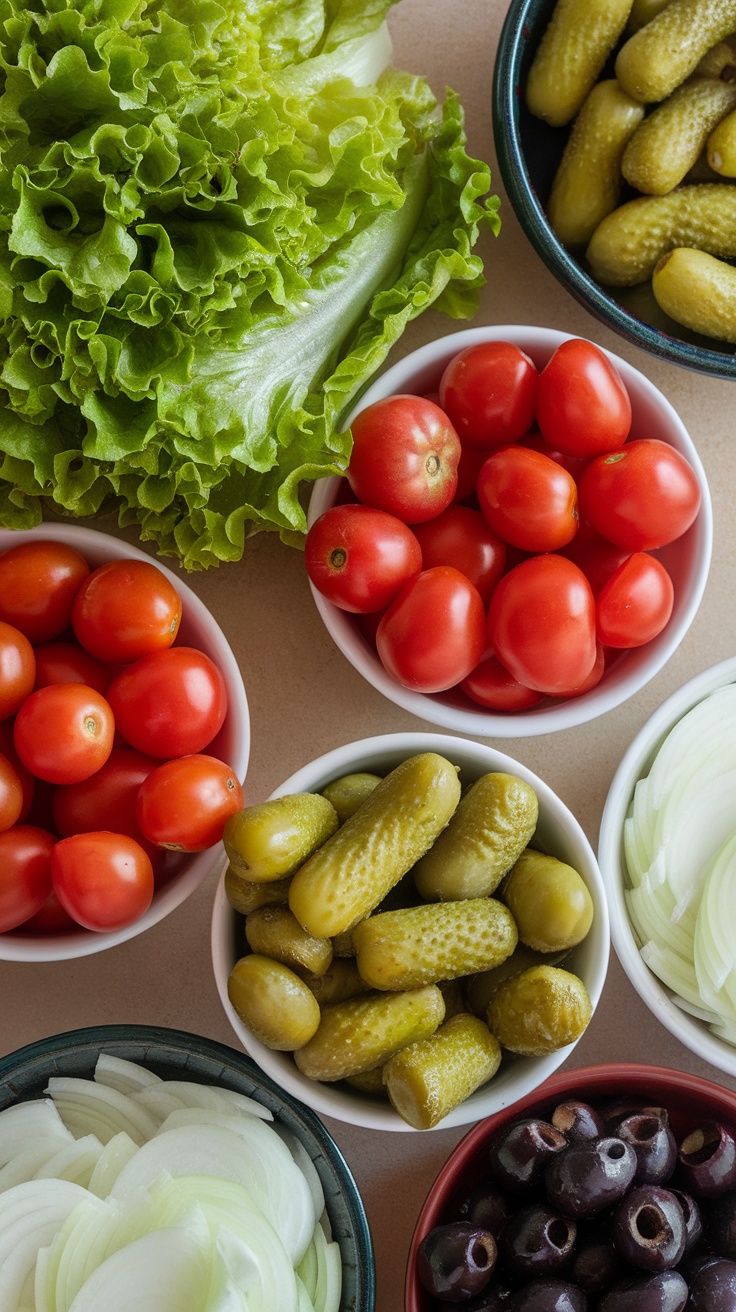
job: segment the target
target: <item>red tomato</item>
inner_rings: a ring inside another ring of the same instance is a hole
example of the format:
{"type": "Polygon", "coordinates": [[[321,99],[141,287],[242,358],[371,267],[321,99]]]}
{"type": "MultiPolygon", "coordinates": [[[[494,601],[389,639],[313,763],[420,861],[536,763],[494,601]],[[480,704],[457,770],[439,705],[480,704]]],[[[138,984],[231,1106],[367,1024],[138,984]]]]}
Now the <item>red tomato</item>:
{"type": "Polygon", "coordinates": [[[42,907],[51,891],[50,856],[57,839],[53,835],[33,826],[17,825],[0,834],[0,932],[5,932],[24,923],[42,907]]]}
{"type": "Polygon", "coordinates": [[[670,444],[654,439],[630,441],[623,449],[591,461],[581,480],[579,490],[581,513],[602,536],[628,551],[645,551],[664,546],[681,536],[695,520],[700,506],[701,494],[697,477],[688,462],[670,444]]]}
{"type": "Polygon", "coordinates": [[[203,652],[189,647],[174,647],[142,658],[119,673],[110,686],[108,695],[118,729],[127,743],[140,752],[165,759],[199,752],[212,741],[223,723],[227,710],[227,695],[224,680],[218,668],[203,652]]]}
{"type": "Polygon", "coordinates": [[[7,830],[17,823],[23,810],[24,798],[23,787],[18,774],[10,760],[4,755],[0,754],[0,832],[7,830]]]}
{"type": "Polygon", "coordinates": [[[15,750],[13,734],[14,721],[6,720],[0,723],[0,751],[9,761],[13,767],[21,783],[23,794],[23,803],[17,822],[22,823],[26,820],[33,804],[35,784],[34,778],[19,759],[15,750]]]}
{"type": "Polygon", "coordinates": [[[14,715],[33,689],[35,674],[35,658],[31,644],[20,630],[0,620],[0,720],[4,720],[14,715]]]}
{"type": "Polygon", "coordinates": [[[447,366],[440,382],[441,404],[454,425],[463,444],[472,447],[492,448],[516,441],[528,431],[534,419],[538,374],[531,358],[510,342],[496,341],[477,344],[467,348],[455,356],[447,366]]]}
{"type": "Polygon", "coordinates": [[[453,504],[434,519],[414,528],[421,550],[421,557],[424,570],[439,565],[451,565],[466,576],[477,589],[486,607],[498,581],[504,572],[506,561],[506,548],[504,543],[492,532],[481,514],[473,509],[453,504]]]}
{"type": "Polygon", "coordinates": [[[390,603],[404,584],[422,569],[422,554],[416,537],[402,521],[384,511],[358,504],[333,507],[318,518],[308,532],[305,545],[305,563],[308,576],[318,591],[340,608],[357,614],[382,609],[390,603]]]}
{"type": "Polygon", "coordinates": [[[468,697],[487,709],[500,712],[515,712],[527,709],[543,700],[544,694],[526,687],[519,683],[492,653],[486,653],[479,664],[461,683],[461,687],[468,697]]]}
{"type": "Polygon", "coordinates": [[[374,403],[359,414],[351,426],[353,445],[347,476],[354,494],[365,504],[389,512],[409,524],[422,522],[440,513],[453,499],[457,485],[457,472],[461,449],[458,436],[444,412],[430,401],[412,395],[395,395],[374,403]]]}
{"type": "Polygon", "coordinates": [[[34,644],[52,639],[62,633],[70,624],[73,600],[82,582],[89,574],[89,566],[80,553],[62,542],[38,539],[18,544],[0,555],[0,619],[15,626],[34,644]]]}
{"type": "Polygon", "coordinates": [[[588,459],[568,455],[552,448],[537,431],[533,431],[519,442],[519,446],[539,452],[563,467],[573,478],[577,482],[588,463],[588,459]]]}
{"type": "Polygon", "coordinates": [[[578,524],[576,484],[570,474],[553,460],[538,452],[518,445],[503,448],[491,455],[481,469],[478,480],[478,497],[482,513],[492,530],[505,541],[525,551],[540,552],[554,551],[571,541],[577,530],[578,524]]]}
{"type": "Polygon", "coordinates": [[[64,909],[52,889],[51,893],[41,908],[23,924],[23,930],[29,933],[51,934],[71,930],[78,930],[79,926],[64,909]]]}
{"type": "Polygon", "coordinates": [[[423,693],[442,691],[459,683],[478,663],[485,647],[485,612],[479,593],[464,575],[450,566],[437,566],[422,573],[404,587],[382,618],[376,634],[378,654],[388,673],[402,685],[423,693]]]}
{"type": "Polygon", "coordinates": [[[597,622],[599,638],[606,645],[618,648],[636,647],[648,642],[658,635],[668,622],[673,608],[674,590],[670,576],[660,561],[644,552],[637,552],[629,556],[603,587],[597,601],[597,622]]]}
{"type": "Polygon", "coordinates": [[[51,874],[54,890],[61,905],[76,922],[88,929],[103,932],[121,929],[139,919],[149,907],[153,896],[154,884],[151,862],[139,844],[127,836],[105,831],[75,835],[58,841],[51,852],[51,874]]]}
{"type": "Polygon", "coordinates": [[[565,557],[550,554],[532,557],[518,565],[501,579],[492,598],[488,618],[488,642],[500,660],[521,684],[553,696],[564,696],[572,688],[576,688],[590,675],[596,656],[595,603],[590,586],[581,570],[565,557]]]}
{"type": "Polygon", "coordinates": [[[52,684],[79,682],[94,689],[104,695],[112,678],[112,673],[106,665],[96,659],[75,642],[49,642],[35,647],[36,673],[34,690],[52,684]]]}
{"type": "Polygon", "coordinates": [[[244,801],[242,788],[234,772],[223,762],[205,755],[190,755],[162,764],[150,774],[141,786],[138,794],[137,815],[141,830],[151,842],[175,851],[201,851],[221,841],[226,820],[243,809],[244,801]]]}
{"type": "Polygon", "coordinates": [[[454,502],[461,502],[475,497],[478,475],[483,464],[488,457],[489,453],[488,449],[477,449],[470,447],[462,447],[458,470],[458,482],[454,498],[454,502]]]}
{"type": "Polygon", "coordinates": [[[554,449],[570,456],[589,457],[616,450],[625,442],[630,431],[632,414],[629,395],[618,371],[607,355],[591,342],[573,337],[558,347],[539,377],[536,407],[537,422],[546,442],[554,449]]]}
{"type": "Polygon", "coordinates": [[[15,749],[23,764],[38,778],[53,784],[75,783],[90,776],[104,764],[112,750],[115,727],[110,705],[98,692],[80,683],[47,685],[27,698],[16,717],[14,731],[15,749]]]}
{"type": "Polygon", "coordinates": [[[588,676],[579,685],[557,695],[561,697],[572,698],[583,695],[599,684],[606,670],[606,651],[599,641],[596,648],[596,657],[592,668],[588,676]]]}
{"type": "Polygon", "coordinates": [[[132,662],[142,656],[170,647],[178,632],[182,611],[180,595],[159,568],[145,561],[120,559],[108,563],[94,570],[77,592],[72,611],[72,623],[76,637],[85,649],[100,660],[116,663],[132,662]]]}
{"type": "Polygon", "coordinates": [[[106,763],[87,780],[55,788],[52,805],[54,824],[59,835],[63,838],[79,833],[104,829],[127,835],[139,842],[149,856],[155,869],[161,862],[162,854],[146,841],[138,823],[136,809],[139,787],[159,763],[156,759],[126,748],[114,748],[106,763]]]}
{"type": "Polygon", "coordinates": [[[574,562],[585,574],[596,598],[600,594],[601,589],[611,576],[629,556],[629,551],[616,546],[599,535],[586,521],[582,521],[574,539],[562,549],[561,554],[574,562]]]}

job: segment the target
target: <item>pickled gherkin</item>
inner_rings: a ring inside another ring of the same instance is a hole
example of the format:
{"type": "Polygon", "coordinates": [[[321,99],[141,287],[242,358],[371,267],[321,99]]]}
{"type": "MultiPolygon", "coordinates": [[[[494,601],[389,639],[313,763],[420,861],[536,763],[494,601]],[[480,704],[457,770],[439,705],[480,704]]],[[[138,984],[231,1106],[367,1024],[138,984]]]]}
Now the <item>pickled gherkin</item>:
{"type": "Polygon", "coordinates": [[[276,1050],[289,1051],[299,1048],[315,1033],[320,1022],[320,1009],[314,995],[303,981],[285,965],[259,954],[250,954],[240,959],[233,968],[228,979],[228,997],[235,1011],[256,1037],[267,1046],[276,1050]]]}
{"type": "Polygon", "coordinates": [[[461,795],[457,768],[439,754],[427,752],[405,760],[377,785],[361,806],[296,872],[289,891],[289,905],[302,926],[317,937],[333,937],[353,928],[380,903],[386,894],[429,848],[453,814],[461,795]]]}
{"type": "Polygon", "coordinates": [[[334,808],[341,824],[353,814],[381,781],[381,776],[367,772],[356,772],[338,778],[322,789],[322,796],[328,800],[334,808]]]}
{"type": "Polygon", "coordinates": [[[262,906],[287,905],[290,878],[263,883],[246,880],[231,864],[226,871],[224,885],[226,895],[231,906],[242,915],[246,915],[262,906]]]}
{"type": "Polygon", "coordinates": [[[618,53],[615,70],[620,85],[632,97],[645,103],[661,101],[686,79],[707,52],[725,37],[736,31],[736,0],[671,0],[668,4],[626,42],[618,53]]]}
{"type": "Polygon", "coordinates": [[[388,1095],[383,1079],[383,1070],[386,1068],[382,1065],[374,1068],[372,1070],[346,1077],[346,1083],[363,1093],[373,1097],[387,1099],[388,1095]]]}
{"type": "Polygon", "coordinates": [[[334,809],[325,798],[317,794],[304,793],[284,796],[250,807],[228,819],[224,827],[223,841],[231,866],[249,882],[266,882],[279,880],[292,874],[338,827],[338,819],[334,809]]]}
{"type": "Polygon", "coordinates": [[[432,986],[394,994],[373,994],[328,1007],[324,1010],[316,1034],[293,1055],[297,1066],[304,1075],[313,1079],[332,1082],[368,1071],[381,1064],[400,1049],[432,1034],[444,1018],[444,1004],[440,990],[432,986]]]}
{"type": "Polygon", "coordinates": [[[682,186],[664,197],[640,197],[622,205],[599,224],[587,248],[586,256],[594,277],[606,285],[631,286],[649,279],[662,256],[675,247],[692,247],[724,259],[736,257],[736,188],[714,184],[682,186]]]}
{"type": "Polygon", "coordinates": [[[503,899],[514,917],[521,942],[530,948],[544,953],[570,949],[587,935],[593,921],[593,902],[589,891],[581,876],[574,868],[552,856],[530,849],[521,854],[504,884],[503,899]]]}
{"type": "Polygon", "coordinates": [[[245,928],[246,938],[252,951],[280,961],[296,970],[302,969],[317,974],[323,974],[331,964],[333,954],[332,945],[329,939],[319,939],[306,933],[287,906],[264,906],[247,915],[245,928]]]}
{"type": "Polygon", "coordinates": [[[528,76],[526,92],[527,105],[531,112],[554,126],[562,126],[574,117],[591,89],[623,30],[631,9],[632,0],[558,0],[551,19],[538,48],[528,76]]]}
{"type": "Polygon", "coordinates": [[[480,777],[464,793],[450,822],[429,851],[415,866],[413,876],[417,891],[429,902],[485,897],[492,893],[503,876],[526,846],[535,831],[538,815],[538,804],[535,792],[529,784],[513,775],[501,772],[492,772],[480,777]]]}
{"type": "Polygon", "coordinates": [[[365,994],[370,991],[370,987],[362,978],[353,959],[334,959],[322,976],[302,971],[301,976],[316,998],[321,1008],[365,994]]]}
{"type": "Polygon", "coordinates": [[[511,914],[503,904],[492,898],[477,898],[457,902],[435,903],[375,915],[358,925],[354,932],[358,969],[362,977],[376,989],[385,990],[411,989],[443,980],[450,980],[489,969],[505,960],[513,952],[518,940],[517,930],[511,914]]]}
{"type": "Polygon", "coordinates": [[[706,336],[736,344],[736,268],[701,251],[679,247],[664,256],[655,269],[652,282],[653,292],[661,308],[679,323],[706,336]]]}
{"type": "Polygon", "coordinates": [[[591,1019],[592,1005],[585,985],[578,977],[560,968],[543,965],[533,967],[508,980],[494,993],[488,1008],[488,1026],[505,1049],[521,1055],[538,1056],[553,1052],[579,1039],[591,1019]]]}
{"type": "Polygon", "coordinates": [[[472,975],[463,981],[464,993],[468,1010],[485,1020],[487,1016],[490,1000],[501,984],[535,965],[560,965],[568,954],[564,952],[545,954],[536,952],[519,942],[511,955],[497,967],[472,975]]]}
{"type": "Polygon", "coordinates": [[[697,161],[712,131],[724,116],[736,107],[736,83],[705,76],[691,78],[676,90],[641,123],[626,146],[621,163],[622,176],[637,190],[650,195],[665,195],[677,187],[697,161]]]}
{"type": "Polygon", "coordinates": [[[432,1129],[450,1112],[496,1073],[501,1059],[501,1049],[497,1040],[483,1021],[467,1013],[459,1013],[443,1023],[429,1038],[410,1045],[391,1058],[384,1067],[383,1077],[392,1106],[406,1122],[417,1129],[432,1129]]]}

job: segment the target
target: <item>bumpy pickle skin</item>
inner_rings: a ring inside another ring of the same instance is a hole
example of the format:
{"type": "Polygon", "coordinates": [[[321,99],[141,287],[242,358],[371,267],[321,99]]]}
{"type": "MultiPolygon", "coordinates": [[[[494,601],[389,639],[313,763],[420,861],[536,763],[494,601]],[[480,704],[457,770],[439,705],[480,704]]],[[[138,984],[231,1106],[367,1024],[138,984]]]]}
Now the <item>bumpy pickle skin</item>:
{"type": "Polygon", "coordinates": [[[708,165],[720,176],[726,178],[736,178],[736,108],[718,124],[708,138],[707,147],[707,157],[708,165]]]}
{"type": "Polygon", "coordinates": [[[648,103],[662,101],[692,73],[700,61],[712,47],[736,30],[736,0],[670,0],[669,4],[629,38],[618,53],[615,66],[616,77],[624,90],[635,99],[648,103]]]}
{"type": "Polygon", "coordinates": [[[333,937],[353,928],[380,903],[387,893],[429,848],[449,820],[460,798],[460,786],[457,768],[437,753],[424,753],[405,760],[380,782],[359,809],[295,874],[289,893],[289,905],[303,927],[318,937],[333,937]]]}
{"type": "Polygon", "coordinates": [[[228,996],[233,1007],[240,1018],[258,1039],[270,1048],[282,1051],[292,1051],[301,1047],[314,1035],[320,1022],[320,1008],[314,995],[303,981],[286,966],[262,955],[252,954],[240,959],[232,969],[228,982],[228,996]]]}
{"type": "Polygon", "coordinates": [[[679,248],[665,255],[655,269],[652,281],[654,294],[662,309],[674,319],[688,328],[709,337],[736,344],[736,268],[701,251],[679,248]]]}
{"type": "Polygon", "coordinates": [[[599,224],[587,248],[586,257],[595,279],[605,285],[627,287],[649,280],[661,257],[674,247],[689,246],[723,259],[736,257],[736,188],[715,184],[703,184],[678,188],[664,197],[641,197],[622,205],[599,224]]]}
{"type": "Polygon", "coordinates": [[[537,50],[527,79],[526,100],[530,112],[554,126],[563,126],[575,116],[593,86],[624,28],[631,9],[632,0],[558,0],[551,19],[537,50]]]}
{"type": "Polygon", "coordinates": [[[426,901],[446,901],[489,896],[534,834],[538,817],[538,802],[532,786],[517,777],[503,772],[492,772],[476,780],[463,795],[449,823],[414,869],[413,878],[417,891],[426,901]]]}
{"type": "Polygon", "coordinates": [[[463,990],[467,1009],[480,1018],[486,1019],[491,998],[503,982],[536,965],[561,965],[567,955],[566,952],[547,954],[536,952],[519,942],[511,955],[497,967],[467,977],[463,982],[463,990]]]}
{"type": "Polygon", "coordinates": [[[586,244],[602,219],[617,206],[622,185],[621,162],[624,150],[644,117],[644,107],[621,90],[615,78],[599,82],[591,91],[575,120],[552,186],[547,207],[547,216],[554,231],[564,245],[573,248],[586,244]]]}
{"type": "Polygon", "coordinates": [[[726,41],[720,41],[708,51],[701,59],[695,69],[695,75],[716,78],[722,78],[727,81],[733,81],[736,74],[736,48],[732,43],[732,38],[726,41]]]}
{"type": "Polygon", "coordinates": [[[309,1078],[326,1082],[333,1082],[360,1074],[382,1064],[403,1047],[427,1037],[435,1031],[444,1018],[444,1004],[440,990],[433,986],[395,994],[373,994],[328,1007],[323,1012],[317,1031],[309,1041],[295,1053],[294,1059],[301,1072],[309,1078]]]}
{"type": "Polygon", "coordinates": [[[634,0],[626,27],[627,33],[632,33],[650,21],[668,4],[670,0],[634,0]]]}
{"type": "Polygon", "coordinates": [[[419,1130],[434,1128],[457,1106],[495,1075],[500,1063],[502,1051],[497,1040],[482,1020],[467,1013],[460,1013],[445,1021],[430,1038],[413,1044],[399,1052],[385,1064],[383,1077],[392,1106],[407,1123],[419,1130]]]}
{"type": "Polygon", "coordinates": [[[264,906],[253,911],[246,918],[245,932],[247,941],[252,951],[279,961],[295,970],[307,970],[317,975],[324,974],[332,962],[333,952],[330,940],[316,938],[306,933],[287,906],[264,906]]]}
{"type": "Polygon", "coordinates": [[[362,922],[354,931],[358,969],[362,977],[375,988],[381,990],[398,990],[411,989],[439,981],[457,979],[498,965],[512,953],[518,941],[516,926],[509,910],[494,898],[477,898],[456,902],[434,903],[394,912],[380,913],[362,922]]]}
{"type": "Polygon", "coordinates": [[[262,906],[287,905],[290,877],[264,884],[245,879],[230,865],[225,874],[225,892],[231,906],[242,915],[246,915],[262,906]]]}
{"type": "Polygon", "coordinates": [[[302,971],[301,976],[315,996],[321,1008],[365,994],[370,991],[370,986],[361,978],[354,960],[335,958],[324,974],[320,975],[302,971]]]}
{"type": "Polygon", "coordinates": [[[697,161],[713,129],[728,112],[736,107],[736,84],[709,77],[693,77],[675,91],[644,120],[633,135],[623,154],[621,170],[625,179],[640,192],[651,195],[665,195],[678,186],[697,161]]]}
{"type": "Polygon", "coordinates": [[[589,1022],[592,1014],[592,1004],[585,985],[578,977],[560,968],[543,965],[534,967],[510,979],[495,992],[490,1001],[487,1019],[490,1030],[495,1034],[503,1048],[520,1055],[539,1056],[553,1052],[579,1039],[589,1022]]]}
{"type": "Polygon", "coordinates": [[[321,795],[327,799],[335,809],[340,824],[344,823],[349,817],[355,813],[381,780],[381,776],[367,772],[357,772],[340,777],[333,781],[324,788],[321,795]]]}
{"type": "Polygon", "coordinates": [[[591,895],[578,871],[556,858],[528,848],[516,862],[504,885],[502,897],[514,917],[521,942],[527,947],[543,953],[568,950],[584,939],[592,925],[594,910],[591,895]]]}
{"type": "Polygon", "coordinates": [[[362,1093],[375,1098],[388,1099],[388,1094],[383,1081],[383,1074],[384,1066],[379,1066],[369,1071],[364,1072],[346,1078],[346,1083],[362,1093]]]}
{"type": "Polygon", "coordinates": [[[338,819],[334,809],[325,798],[317,794],[305,793],[285,796],[250,807],[227,820],[223,835],[225,849],[232,867],[247,880],[253,882],[268,882],[278,880],[290,875],[338,829],[338,819]]]}

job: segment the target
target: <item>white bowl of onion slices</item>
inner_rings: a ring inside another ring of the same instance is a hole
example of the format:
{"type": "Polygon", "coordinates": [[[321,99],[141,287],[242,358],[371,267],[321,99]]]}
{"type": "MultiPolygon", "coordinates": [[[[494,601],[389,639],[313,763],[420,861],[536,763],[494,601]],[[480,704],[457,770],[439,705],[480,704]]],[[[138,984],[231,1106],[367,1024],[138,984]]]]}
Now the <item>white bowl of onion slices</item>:
{"type": "Polygon", "coordinates": [[[622,965],[635,989],[661,1023],[693,1052],[729,1075],[736,1076],[736,658],[731,658],[699,674],[668,698],[657,710],[630,745],[614,776],[602,817],[598,854],[609,903],[612,942],[622,965]]]}

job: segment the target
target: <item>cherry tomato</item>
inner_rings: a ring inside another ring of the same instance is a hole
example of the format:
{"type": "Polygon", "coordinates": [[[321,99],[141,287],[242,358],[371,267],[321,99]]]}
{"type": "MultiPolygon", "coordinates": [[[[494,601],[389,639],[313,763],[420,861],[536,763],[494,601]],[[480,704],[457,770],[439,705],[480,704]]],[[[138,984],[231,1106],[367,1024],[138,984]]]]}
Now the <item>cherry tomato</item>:
{"type": "Polygon", "coordinates": [[[16,717],[14,731],[15,749],[23,764],[38,778],[53,784],[69,784],[88,778],[106,762],[112,749],[115,726],[110,705],[98,692],[80,683],[47,685],[27,698],[16,717]]]}
{"type": "Polygon", "coordinates": [[[15,626],[34,644],[52,639],[69,627],[74,598],[82,582],[90,574],[89,566],[79,552],[62,542],[41,539],[27,541],[10,548],[0,555],[0,619],[15,626]]]}
{"type": "Polygon", "coordinates": [[[0,720],[4,720],[14,715],[33,689],[35,674],[35,658],[31,644],[20,630],[0,620],[0,720]]]}
{"type": "Polygon", "coordinates": [[[92,656],[79,645],[72,642],[48,642],[35,647],[36,673],[34,690],[52,684],[78,682],[94,689],[104,695],[112,678],[112,672],[107,666],[92,656]]]}
{"type": "Polygon", "coordinates": [[[587,458],[571,456],[552,448],[537,431],[533,431],[519,441],[519,446],[539,452],[563,467],[573,478],[577,483],[588,462],[587,458]]]}
{"type": "Polygon", "coordinates": [[[0,834],[0,932],[5,932],[24,923],[42,907],[51,891],[50,856],[57,839],[53,835],[33,826],[17,825],[0,834]]]}
{"type": "Polygon", "coordinates": [[[505,541],[525,551],[540,552],[554,551],[571,541],[577,530],[578,524],[576,484],[570,474],[553,460],[538,452],[518,445],[503,448],[491,455],[481,469],[478,480],[478,496],[481,510],[491,529],[505,541]]]}
{"type": "Polygon", "coordinates": [[[530,708],[542,700],[545,694],[522,686],[490,651],[462,682],[460,686],[467,696],[485,708],[500,712],[517,712],[530,708]]]}
{"type": "Polygon", "coordinates": [[[571,698],[580,696],[594,688],[601,681],[606,669],[606,651],[599,641],[596,647],[596,655],[594,663],[588,676],[577,686],[559,694],[560,697],[571,698]]]}
{"type": "Polygon", "coordinates": [[[479,593],[464,575],[450,566],[438,566],[425,571],[408,583],[385,613],[378,627],[376,638],[378,654],[388,673],[402,685],[424,693],[441,691],[461,682],[477,664],[485,648],[485,612],[479,593]]]}
{"type": "Polygon", "coordinates": [[[51,874],[54,890],[61,905],[77,923],[90,930],[102,932],[121,929],[139,919],[149,907],[153,896],[154,884],[151,862],[139,844],[128,836],[106,831],[73,835],[57,842],[51,854],[51,874]]]}
{"type": "Polygon", "coordinates": [[[595,604],[591,588],[581,570],[565,557],[550,554],[533,557],[519,564],[500,581],[491,600],[488,619],[488,641],[498,658],[523,685],[554,696],[563,696],[572,688],[577,688],[591,672],[596,656],[595,604]]]}
{"type": "Polygon", "coordinates": [[[574,562],[585,574],[596,598],[600,594],[601,589],[611,576],[630,555],[629,551],[616,546],[598,534],[586,521],[582,521],[575,537],[571,542],[561,549],[561,554],[574,562]]]}
{"type": "Polygon", "coordinates": [[[467,348],[456,355],[447,366],[440,382],[441,404],[455,427],[464,446],[492,448],[515,442],[529,430],[534,418],[538,374],[530,358],[511,342],[496,341],[481,343],[467,348]]]}
{"type": "Polygon", "coordinates": [[[127,835],[139,842],[149,856],[155,869],[161,864],[162,854],[146,841],[138,823],[136,809],[139,787],[160,762],[154,758],[126,748],[113,748],[109,758],[102,767],[86,780],[55,788],[52,802],[54,826],[62,839],[77,833],[97,831],[102,828],[127,835]]]}
{"type": "Polygon", "coordinates": [[[22,808],[16,823],[22,823],[26,821],[32,806],[34,798],[35,781],[32,775],[20,761],[15,750],[13,734],[14,722],[10,720],[0,721],[0,753],[8,759],[20,780],[23,796],[22,808]]]}
{"type": "Polygon", "coordinates": [[[124,663],[171,646],[178,632],[182,611],[180,595],[159,568],[145,561],[120,559],[109,562],[93,571],[78,590],[72,610],[72,623],[77,639],[90,654],[103,661],[124,663]]]}
{"type": "Polygon", "coordinates": [[[107,691],[116,724],[126,743],[140,752],[165,759],[199,752],[212,741],[222,725],[227,711],[227,694],[222,674],[205,653],[189,647],[174,647],[142,658],[119,672],[107,691]]]}
{"type": "Polygon", "coordinates": [[[457,569],[475,585],[486,607],[498,581],[504,572],[506,560],[506,545],[491,531],[480,512],[454,503],[434,519],[414,528],[421,550],[422,563],[425,570],[438,565],[449,565],[457,569]]]}
{"type": "Polygon", "coordinates": [[[458,467],[458,482],[454,498],[454,502],[461,502],[475,498],[478,474],[489,453],[487,449],[474,448],[463,446],[458,467]]]}
{"type": "Polygon", "coordinates": [[[695,520],[701,503],[700,487],[695,472],[686,460],[668,443],[654,439],[630,441],[623,449],[591,461],[580,482],[579,491],[581,513],[601,535],[617,545],[630,551],[645,551],[664,546],[681,536],[695,520]]]}
{"type": "Polygon", "coordinates": [[[430,401],[418,396],[396,395],[377,402],[360,412],[351,427],[353,445],[347,476],[354,494],[365,504],[389,512],[409,524],[422,522],[440,513],[453,499],[457,485],[457,472],[461,449],[458,436],[444,412],[430,401]]]}
{"type": "Polygon", "coordinates": [[[330,508],[318,518],[308,532],[305,545],[305,563],[308,576],[318,591],[340,608],[357,614],[382,609],[390,603],[404,584],[422,569],[422,553],[416,537],[402,521],[384,511],[358,504],[330,508]]]}
{"type": "Polygon", "coordinates": [[[17,823],[22,813],[24,800],[23,786],[18,774],[10,760],[4,755],[0,753],[0,832],[7,830],[17,823]]]}
{"type": "Polygon", "coordinates": [[[151,842],[175,851],[201,851],[220,841],[226,820],[243,809],[244,801],[242,788],[234,772],[224,763],[212,757],[194,754],[164,763],[151,773],[141,786],[138,794],[137,815],[141,830],[151,842]]]}
{"type": "Polygon", "coordinates": [[[56,895],[52,889],[51,893],[40,909],[23,924],[24,931],[31,933],[52,934],[72,930],[77,930],[79,926],[60,904],[56,895]]]}
{"type": "Polygon", "coordinates": [[[573,338],[561,343],[539,376],[536,409],[537,421],[545,441],[555,450],[571,456],[589,457],[616,450],[626,441],[631,427],[631,402],[621,376],[609,357],[594,344],[583,339],[573,338]]]}
{"type": "Polygon", "coordinates": [[[660,561],[644,552],[637,552],[630,555],[603,587],[597,601],[597,622],[599,638],[606,645],[618,648],[637,647],[650,641],[660,633],[667,623],[672,612],[674,597],[673,584],[667,571],[660,561]]]}

